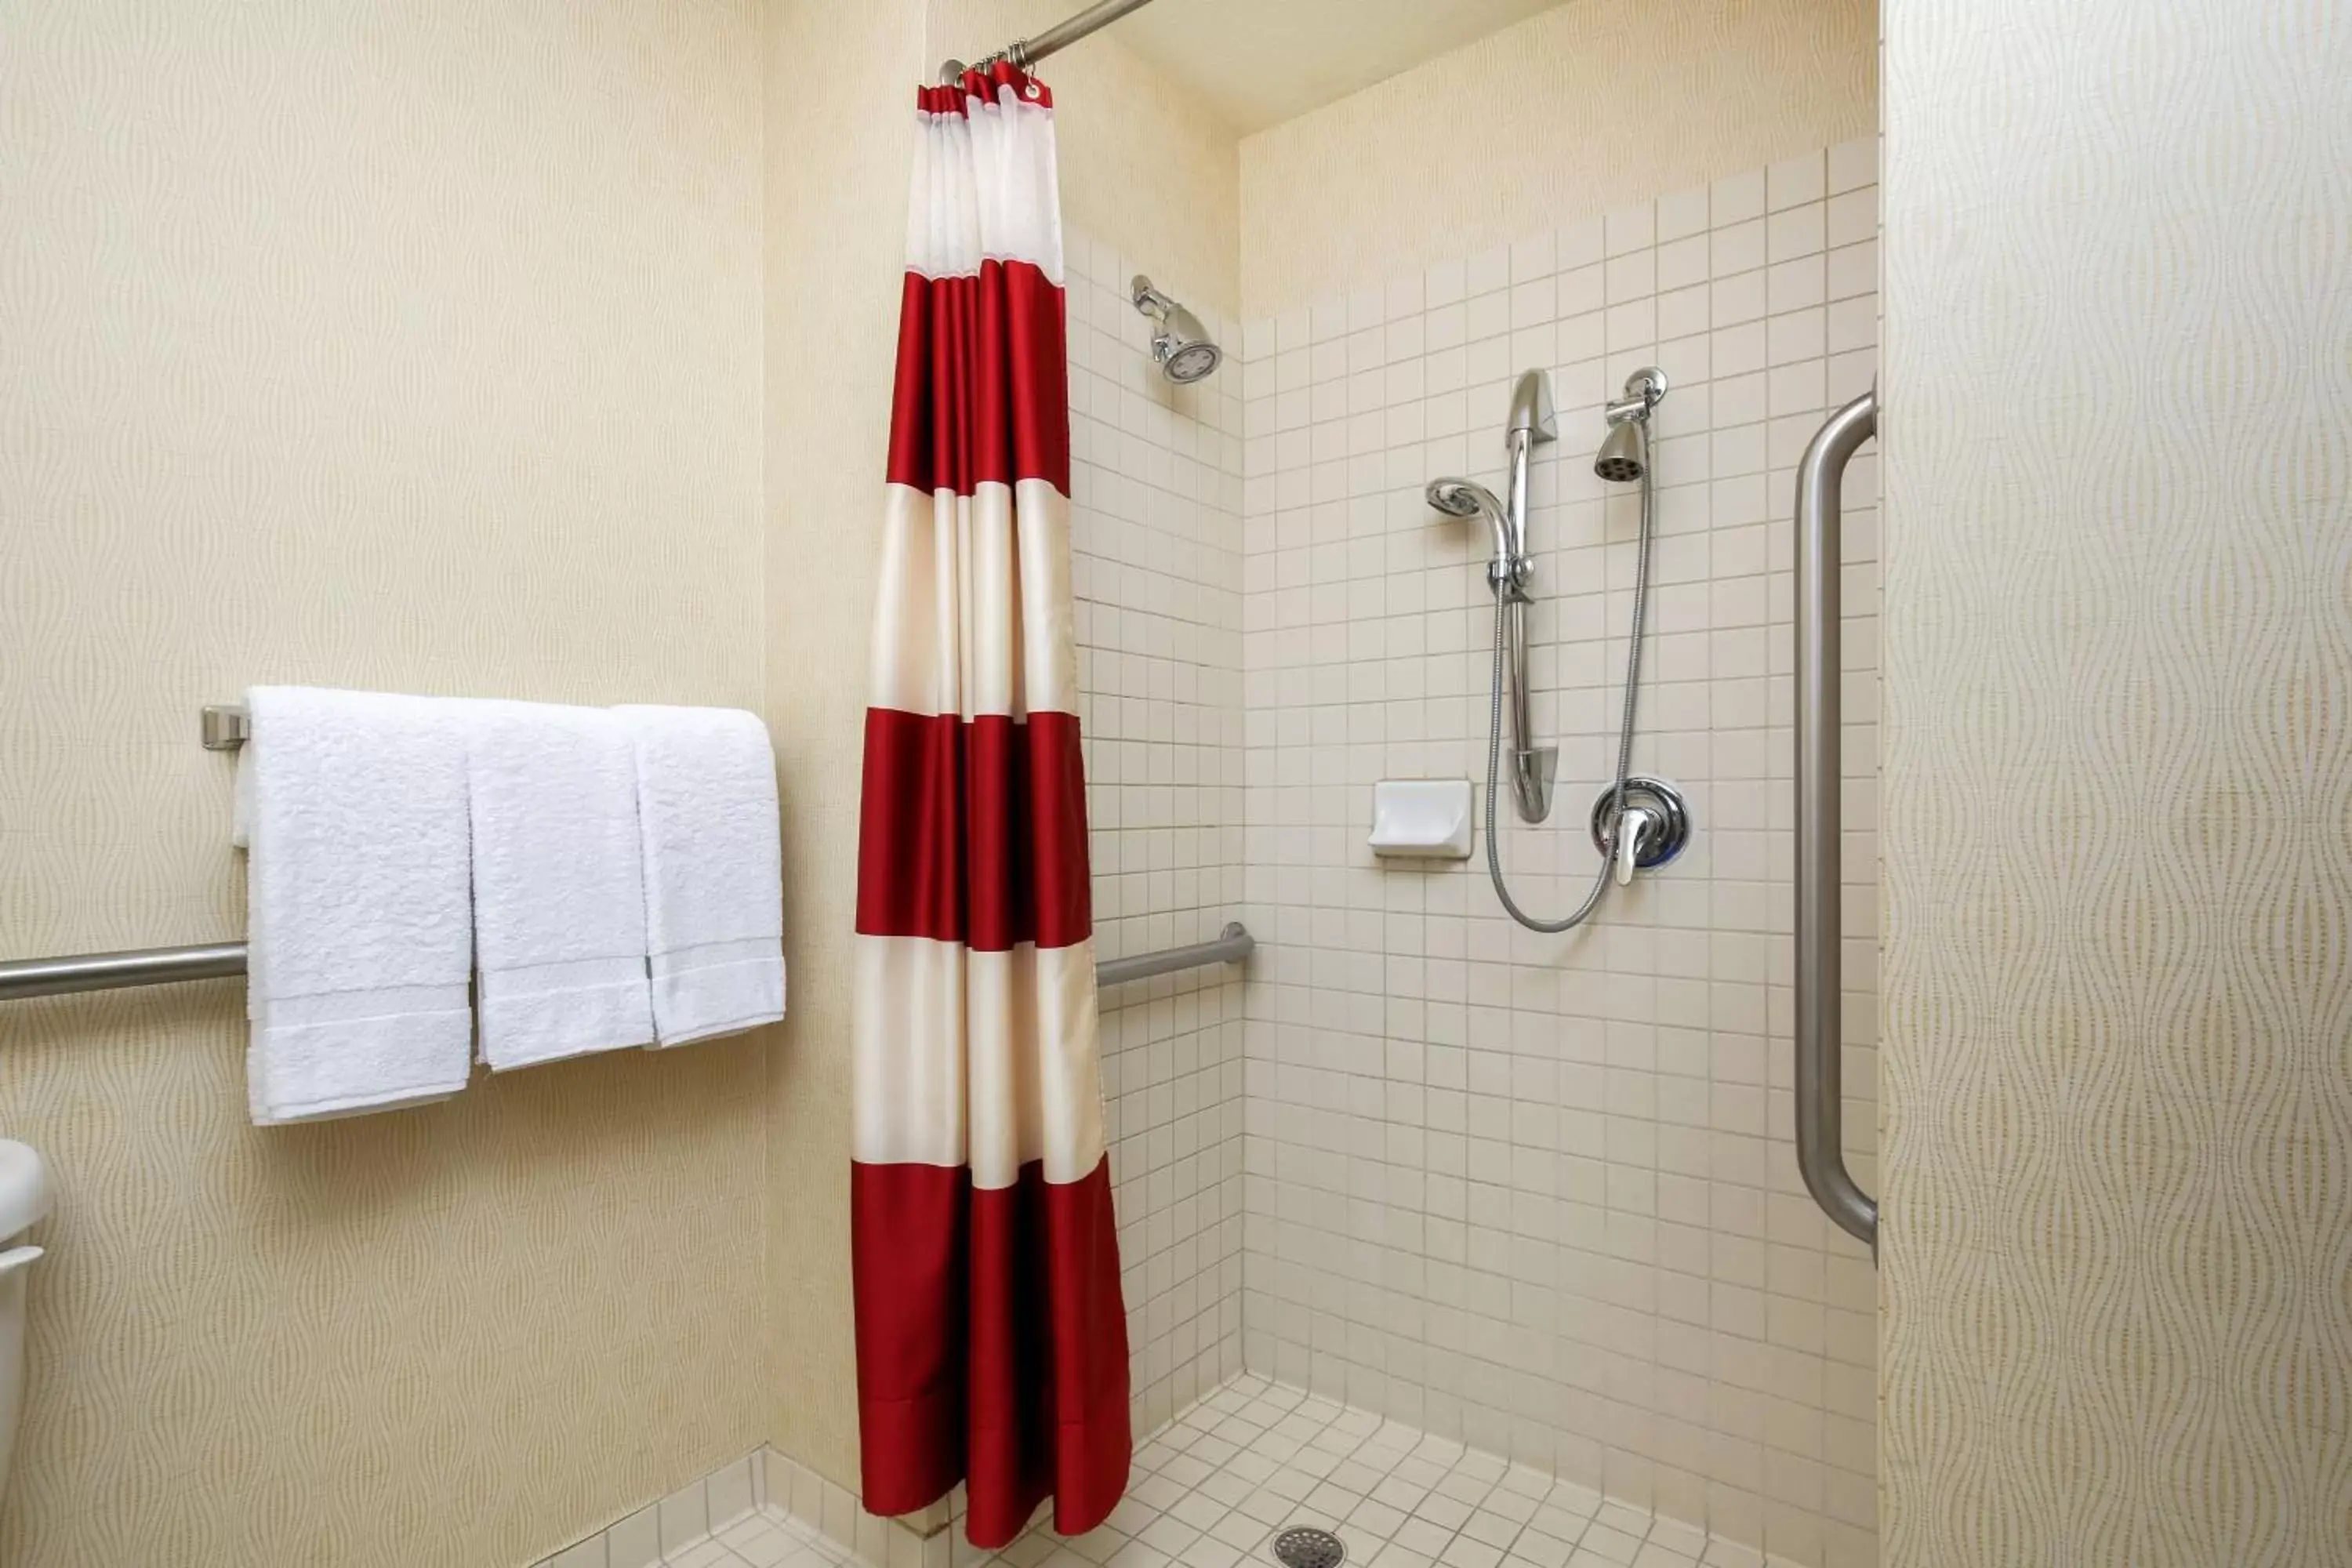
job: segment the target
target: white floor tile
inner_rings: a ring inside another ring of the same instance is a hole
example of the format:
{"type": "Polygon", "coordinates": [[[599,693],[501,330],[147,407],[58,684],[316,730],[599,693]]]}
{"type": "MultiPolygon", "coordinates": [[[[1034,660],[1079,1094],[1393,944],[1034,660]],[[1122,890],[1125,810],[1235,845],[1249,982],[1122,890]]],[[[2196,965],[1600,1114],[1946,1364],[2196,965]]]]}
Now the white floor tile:
{"type": "Polygon", "coordinates": [[[752,1568],[774,1568],[801,1544],[799,1540],[768,1519],[756,1515],[728,1528],[719,1538],[735,1554],[752,1568]]]}
{"type": "MultiPolygon", "coordinates": [[[[1348,1549],[1348,1568],[1766,1568],[1758,1552],[1494,1455],[1247,1374],[1206,1395],[1141,1446],[1129,1493],[1105,1525],[1081,1537],[1058,1538],[1043,1520],[998,1554],[971,1553],[966,1568],[1277,1568],[1271,1542],[1280,1529],[1309,1523],[1339,1532],[1348,1549]]],[[[856,1568],[823,1539],[773,1510],[751,1514],[707,1542],[687,1546],[668,1559],[669,1568],[856,1568]]]]}

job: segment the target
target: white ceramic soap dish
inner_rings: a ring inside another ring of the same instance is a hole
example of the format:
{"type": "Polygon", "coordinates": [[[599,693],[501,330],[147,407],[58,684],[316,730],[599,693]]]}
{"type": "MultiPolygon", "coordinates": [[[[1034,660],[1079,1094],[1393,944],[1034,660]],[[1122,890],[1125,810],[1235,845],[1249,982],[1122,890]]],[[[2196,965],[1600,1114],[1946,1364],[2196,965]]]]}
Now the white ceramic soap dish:
{"type": "Polygon", "coordinates": [[[1381,781],[1374,785],[1372,826],[1368,842],[1377,856],[1400,858],[1464,859],[1472,852],[1473,786],[1467,779],[1381,781]]]}

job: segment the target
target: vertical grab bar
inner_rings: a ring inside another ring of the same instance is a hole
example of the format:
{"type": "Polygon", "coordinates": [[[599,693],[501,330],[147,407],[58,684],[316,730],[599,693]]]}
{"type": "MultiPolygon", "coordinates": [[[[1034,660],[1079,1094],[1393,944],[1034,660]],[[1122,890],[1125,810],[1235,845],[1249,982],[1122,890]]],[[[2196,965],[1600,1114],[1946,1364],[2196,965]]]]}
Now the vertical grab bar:
{"type": "Polygon", "coordinates": [[[1841,727],[1840,590],[1842,479],[1849,459],[1875,431],[1877,403],[1874,388],[1838,409],[1813,437],[1803,456],[1797,476],[1795,624],[1797,642],[1795,879],[1795,1133],[1799,1165],[1808,1190],[1832,1221],[1875,1250],[1878,1205],[1861,1190],[1844,1163],[1842,1142],[1840,751],[1841,727]]]}

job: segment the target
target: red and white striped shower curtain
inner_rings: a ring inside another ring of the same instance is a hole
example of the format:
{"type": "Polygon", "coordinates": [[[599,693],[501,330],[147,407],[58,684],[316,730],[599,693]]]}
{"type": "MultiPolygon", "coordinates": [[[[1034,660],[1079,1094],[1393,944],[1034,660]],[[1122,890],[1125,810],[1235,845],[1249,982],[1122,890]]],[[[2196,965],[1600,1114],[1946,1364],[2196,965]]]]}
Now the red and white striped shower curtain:
{"type": "Polygon", "coordinates": [[[921,93],[865,743],[855,998],[853,1238],[864,1504],[876,1514],[910,1512],[967,1481],[970,1540],[986,1547],[1009,1542],[1049,1494],[1056,1529],[1079,1533],[1102,1521],[1124,1489],[1129,1458],[1128,1352],[1102,1108],[1068,538],[1069,439],[1061,235],[1050,93],[1022,71],[1004,64],[921,93]]]}

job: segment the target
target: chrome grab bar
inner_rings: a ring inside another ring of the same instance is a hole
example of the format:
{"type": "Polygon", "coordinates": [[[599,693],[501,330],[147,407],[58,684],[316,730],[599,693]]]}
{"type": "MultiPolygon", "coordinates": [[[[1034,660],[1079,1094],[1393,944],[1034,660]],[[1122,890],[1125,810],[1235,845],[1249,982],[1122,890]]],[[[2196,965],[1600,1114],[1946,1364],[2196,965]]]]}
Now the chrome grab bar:
{"type": "Polygon", "coordinates": [[[1097,966],[1097,984],[1103,988],[1196,967],[1223,963],[1238,963],[1255,949],[1256,940],[1240,921],[1232,921],[1212,941],[1158,952],[1102,961],[1097,966]]]}
{"type": "MultiPolygon", "coordinates": [[[[232,942],[78,955],[58,958],[0,962],[0,1001],[240,976],[247,972],[247,944],[232,942]]],[[[1255,940],[1240,921],[1227,922],[1216,939],[1179,948],[1104,961],[1097,965],[1097,984],[1102,988],[1204,965],[1241,961],[1255,949],[1255,940]]],[[[250,727],[246,709],[233,705],[212,705],[202,709],[201,742],[208,751],[236,751],[247,742],[250,727]]]]}
{"type": "Polygon", "coordinates": [[[1801,459],[1796,483],[1796,744],[1794,1044],[1795,1131],[1799,1166],[1808,1190],[1832,1220],[1876,1251],[1877,1202],[1862,1192],[1844,1163],[1842,1139],[1841,973],[1841,656],[1840,649],[1841,492],[1844,468],[1859,447],[1874,434],[1878,406],[1874,388],[1838,409],[1813,437],[1801,459]]]}
{"type": "Polygon", "coordinates": [[[247,972],[247,947],[242,942],[143,950],[0,963],[0,1001],[239,976],[247,972]]]}
{"type": "MultiPolygon", "coordinates": [[[[223,943],[0,963],[0,1001],[239,976],[247,972],[247,947],[242,943],[223,943]]],[[[1254,936],[1239,922],[1229,922],[1215,940],[1180,948],[1105,961],[1097,965],[1098,984],[1105,987],[1212,963],[1240,961],[1255,947],[1254,936]]]]}

